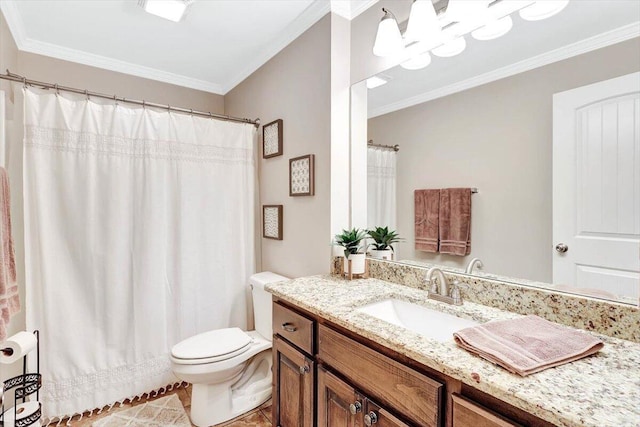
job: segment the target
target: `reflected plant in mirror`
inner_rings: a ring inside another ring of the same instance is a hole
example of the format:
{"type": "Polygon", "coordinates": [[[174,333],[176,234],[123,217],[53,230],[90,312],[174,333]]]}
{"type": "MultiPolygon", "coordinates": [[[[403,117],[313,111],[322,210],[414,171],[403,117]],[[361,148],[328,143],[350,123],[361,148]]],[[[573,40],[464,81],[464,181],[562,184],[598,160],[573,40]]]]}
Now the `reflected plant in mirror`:
{"type": "Polygon", "coordinates": [[[570,2],[559,16],[527,26],[524,17],[513,15],[513,28],[497,42],[487,43],[469,37],[465,55],[444,59],[434,57],[427,68],[410,71],[401,67],[375,71],[389,77],[386,85],[367,90],[358,100],[367,104],[366,115],[352,115],[352,129],[366,129],[359,157],[352,157],[352,161],[367,165],[366,173],[353,180],[353,191],[367,191],[366,206],[352,206],[352,211],[366,210],[370,222],[388,224],[407,240],[394,251],[395,261],[426,267],[436,266],[457,273],[637,305],[640,297],[640,131],[640,39],[636,33],[612,41],[606,34],[621,34],[640,17],[640,2],[611,2],[596,0],[588,2],[570,2]],[[481,191],[472,197],[471,220],[471,254],[459,257],[415,250],[414,190],[476,186],[481,191]],[[374,161],[381,150],[366,146],[367,139],[388,147],[400,144],[403,150],[392,153],[393,167],[374,161]],[[381,211],[395,214],[394,221],[377,221],[381,211]],[[472,259],[480,257],[485,266],[481,271],[472,259]],[[596,51],[589,40],[603,40],[596,51]]]}
{"type": "Polygon", "coordinates": [[[394,251],[393,244],[403,241],[399,236],[395,230],[390,230],[386,227],[375,227],[367,231],[368,235],[373,241],[373,243],[368,244],[374,248],[369,251],[369,255],[373,258],[379,259],[392,260],[394,251]]]}

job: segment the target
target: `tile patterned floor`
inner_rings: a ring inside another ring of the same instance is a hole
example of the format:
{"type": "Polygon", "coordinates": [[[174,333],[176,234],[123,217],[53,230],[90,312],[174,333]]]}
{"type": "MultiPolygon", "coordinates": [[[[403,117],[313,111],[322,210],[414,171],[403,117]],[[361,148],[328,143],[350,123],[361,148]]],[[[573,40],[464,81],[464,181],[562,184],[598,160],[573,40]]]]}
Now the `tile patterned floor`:
{"type": "MultiPolygon", "coordinates": [[[[271,427],[271,401],[269,401],[249,413],[223,424],[218,425],[215,427],[271,427]]],[[[82,419],[78,416],[71,420],[70,425],[74,427],[91,427],[92,424],[99,419],[110,415],[115,410],[120,408],[117,404],[111,412],[104,412],[99,415],[94,415],[90,417],[82,417],[82,419]]],[[[191,386],[184,388],[180,388],[164,395],[158,396],[158,398],[172,394],[177,394],[183,405],[187,414],[190,414],[191,386]]],[[[141,400],[131,403],[126,403],[121,407],[134,407],[153,399],[141,400]]],[[[61,425],[65,425],[63,422],[61,425]]]]}

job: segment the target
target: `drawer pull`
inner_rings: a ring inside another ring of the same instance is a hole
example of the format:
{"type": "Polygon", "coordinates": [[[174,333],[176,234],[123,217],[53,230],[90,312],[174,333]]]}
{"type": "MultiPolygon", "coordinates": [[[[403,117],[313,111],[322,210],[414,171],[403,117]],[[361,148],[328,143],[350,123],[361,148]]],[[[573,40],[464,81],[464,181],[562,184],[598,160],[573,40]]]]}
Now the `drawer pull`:
{"type": "Polygon", "coordinates": [[[350,414],[355,415],[360,412],[361,412],[362,408],[362,406],[361,402],[357,401],[349,405],[350,414]]]}
{"type": "Polygon", "coordinates": [[[297,328],[291,323],[287,322],[282,324],[282,329],[283,329],[288,332],[293,332],[297,331],[297,328]]]}
{"type": "Polygon", "coordinates": [[[369,427],[378,422],[378,418],[377,414],[373,411],[369,412],[371,413],[365,415],[364,418],[364,422],[365,426],[369,427]]]}
{"type": "Polygon", "coordinates": [[[307,374],[310,370],[310,368],[306,365],[302,365],[304,366],[300,366],[299,369],[300,374],[303,375],[307,374]]]}

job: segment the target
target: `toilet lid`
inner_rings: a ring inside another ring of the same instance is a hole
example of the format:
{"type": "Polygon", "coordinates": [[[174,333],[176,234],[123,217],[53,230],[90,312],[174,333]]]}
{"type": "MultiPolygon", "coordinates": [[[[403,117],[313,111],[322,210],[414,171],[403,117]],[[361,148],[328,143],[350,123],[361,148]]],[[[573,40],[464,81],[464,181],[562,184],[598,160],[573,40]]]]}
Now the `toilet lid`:
{"type": "Polygon", "coordinates": [[[179,359],[198,359],[215,358],[233,353],[234,356],[248,349],[252,338],[239,328],[226,328],[202,333],[187,339],[175,345],[172,349],[172,356],[179,359]]]}

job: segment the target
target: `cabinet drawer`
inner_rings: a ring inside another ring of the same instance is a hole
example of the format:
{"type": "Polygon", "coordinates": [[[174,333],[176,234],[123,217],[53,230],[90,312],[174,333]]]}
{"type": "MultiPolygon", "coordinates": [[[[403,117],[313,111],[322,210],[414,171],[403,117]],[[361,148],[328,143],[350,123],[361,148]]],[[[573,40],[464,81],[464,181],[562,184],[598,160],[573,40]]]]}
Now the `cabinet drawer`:
{"type": "Polygon", "coordinates": [[[313,325],[314,321],[305,317],[274,301],[273,306],[273,333],[279,335],[309,354],[313,356],[314,329],[313,325]]]}
{"type": "Polygon", "coordinates": [[[521,427],[520,424],[517,424],[459,395],[452,394],[453,408],[453,427],[521,427]]]}
{"type": "Polygon", "coordinates": [[[438,426],[442,425],[441,408],[442,396],[444,388],[442,384],[375,351],[323,325],[319,325],[319,360],[337,370],[358,388],[377,401],[401,414],[417,425],[424,426],[438,426]]]}

